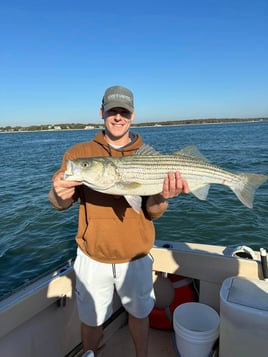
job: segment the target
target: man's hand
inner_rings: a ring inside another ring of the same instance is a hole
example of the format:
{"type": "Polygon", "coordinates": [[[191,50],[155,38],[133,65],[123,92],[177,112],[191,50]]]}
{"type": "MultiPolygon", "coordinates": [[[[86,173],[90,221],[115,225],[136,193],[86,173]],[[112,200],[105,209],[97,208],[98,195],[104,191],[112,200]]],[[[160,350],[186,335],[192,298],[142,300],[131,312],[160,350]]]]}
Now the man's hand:
{"type": "Polygon", "coordinates": [[[57,196],[62,200],[66,200],[70,199],[74,195],[76,186],[82,185],[82,183],[77,181],[67,181],[63,180],[63,177],[64,173],[62,172],[60,172],[55,178],[53,182],[53,188],[57,196]]]}
{"type": "Polygon", "coordinates": [[[61,172],[59,174],[55,176],[52,186],[49,192],[48,197],[53,206],[58,209],[61,210],[69,208],[74,203],[73,196],[75,192],[75,187],[83,184],[81,182],[73,181],[67,181],[63,180],[63,176],[64,174],[65,173],[61,172]]]}
{"type": "Polygon", "coordinates": [[[168,206],[168,199],[177,196],[182,193],[189,193],[189,188],[187,183],[181,176],[179,172],[169,172],[163,183],[163,189],[161,193],[148,197],[146,204],[147,211],[152,217],[157,218],[161,216],[164,213],[168,206]]]}
{"type": "Polygon", "coordinates": [[[182,179],[182,178],[179,172],[169,172],[167,177],[164,180],[163,185],[163,189],[161,193],[162,197],[165,199],[167,199],[175,197],[182,193],[189,193],[189,188],[187,183],[186,180],[182,179]]]}

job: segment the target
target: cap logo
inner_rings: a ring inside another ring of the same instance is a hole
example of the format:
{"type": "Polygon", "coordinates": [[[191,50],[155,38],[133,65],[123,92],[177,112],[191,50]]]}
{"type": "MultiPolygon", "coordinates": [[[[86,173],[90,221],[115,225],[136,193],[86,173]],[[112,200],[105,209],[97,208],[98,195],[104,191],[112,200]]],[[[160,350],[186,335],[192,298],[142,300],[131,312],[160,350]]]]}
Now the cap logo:
{"type": "Polygon", "coordinates": [[[116,94],[112,94],[108,95],[108,101],[119,100],[117,99],[122,100],[124,101],[125,100],[129,102],[131,102],[131,98],[129,96],[122,94],[118,94],[118,93],[116,94]]]}

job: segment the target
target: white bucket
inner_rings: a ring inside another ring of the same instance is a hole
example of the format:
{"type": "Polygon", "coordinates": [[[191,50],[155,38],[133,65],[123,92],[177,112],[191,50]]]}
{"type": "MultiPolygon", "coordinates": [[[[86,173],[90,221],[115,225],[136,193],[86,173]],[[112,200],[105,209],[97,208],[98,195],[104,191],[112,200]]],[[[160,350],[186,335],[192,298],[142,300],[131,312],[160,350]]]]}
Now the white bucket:
{"type": "Polygon", "coordinates": [[[212,349],[213,345],[219,336],[219,316],[217,312],[209,306],[204,304],[192,302],[182,304],[175,309],[173,316],[173,323],[176,339],[176,344],[181,357],[208,357],[212,349]]]}

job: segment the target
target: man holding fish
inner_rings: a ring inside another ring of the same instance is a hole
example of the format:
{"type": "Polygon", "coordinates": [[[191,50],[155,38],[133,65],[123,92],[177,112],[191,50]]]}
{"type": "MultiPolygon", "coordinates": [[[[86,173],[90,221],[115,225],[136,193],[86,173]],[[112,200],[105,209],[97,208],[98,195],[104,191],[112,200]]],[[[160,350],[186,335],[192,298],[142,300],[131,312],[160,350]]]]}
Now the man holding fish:
{"type": "MultiPolygon", "coordinates": [[[[155,232],[152,220],[160,217],[168,207],[168,199],[190,191],[186,181],[182,179],[179,172],[168,172],[163,180],[162,187],[160,193],[145,196],[129,196],[127,190],[127,185],[123,187],[126,191],[124,195],[110,194],[94,190],[94,186],[89,187],[79,180],[68,179],[67,162],[77,159],[95,157],[124,157],[133,155],[144,145],[141,136],[130,132],[130,126],[135,117],[132,92],[125,87],[114,86],[107,89],[104,94],[100,111],[100,115],[104,122],[104,130],[98,133],[92,141],[74,145],[64,155],[61,167],[53,177],[49,198],[55,209],[66,210],[79,200],[80,204],[79,210],[78,229],[76,237],[78,248],[74,268],[76,275],[76,292],[79,316],[81,321],[81,332],[84,351],[91,350],[96,352],[102,335],[102,324],[112,315],[112,301],[115,288],[129,316],[129,329],[134,342],[137,357],[147,357],[149,327],[148,322],[148,316],[154,305],[154,296],[152,280],[152,259],[149,253],[154,243],[155,232]],[[137,204],[135,197],[139,200],[137,204]]],[[[109,183],[109,175],[102,178],[109,183]]],[[[106,175],[103,170],[102,176],[106,175]]]]}

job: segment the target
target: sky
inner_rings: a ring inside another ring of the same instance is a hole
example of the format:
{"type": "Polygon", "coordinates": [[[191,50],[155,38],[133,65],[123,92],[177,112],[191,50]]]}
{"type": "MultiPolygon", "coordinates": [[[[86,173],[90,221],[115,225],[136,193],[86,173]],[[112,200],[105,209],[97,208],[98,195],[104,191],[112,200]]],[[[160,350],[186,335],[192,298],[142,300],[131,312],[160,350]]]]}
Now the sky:
{"type": "Polygon", "coordinates": [[[1,0],[0,11],[0,126],[21,126],[68,123],[100,123],[99,110],[103,94],[106,88],[113,85],[124,85],[133,91],[135,99],[136,122],[161,121],[208,118],[237,118],[268,117],[268,0],[136,0],[132,1],[112,0],[1,0]]]}

